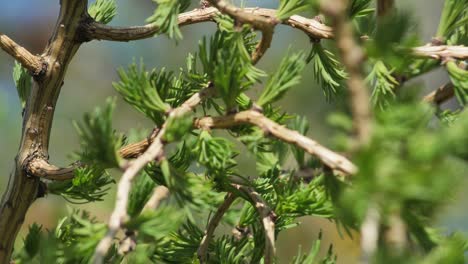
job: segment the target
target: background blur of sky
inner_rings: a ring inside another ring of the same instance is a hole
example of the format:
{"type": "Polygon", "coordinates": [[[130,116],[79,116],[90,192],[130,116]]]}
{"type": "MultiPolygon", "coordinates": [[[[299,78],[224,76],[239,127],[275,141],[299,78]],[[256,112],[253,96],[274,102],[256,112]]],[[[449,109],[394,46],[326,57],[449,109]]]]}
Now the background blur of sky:
{"type": "MultiPolygon", "coordinates": [[[[77,136],[72,125],[72,120],[80,120],[84,112],[90,112],[95,106],[103,105],[106,97],[117,95],[110,84],[117,79],[116,68],[128,65],[135,58],[138,62],[142,57],[147,67],[166,67],[173,70],[183,67],[187,53],[196,51],[198,42],[203,36],[212,34],[215,28],[213,23],[182,27],[183,39],[178,45],[164,36],[126,43],[99,41],[84,44],[77,53],[68,70],[56,110],[49,151],[52,164],[65,165],[70,163],[69,154],[78,149],[77,136]]],[[[46,44],[54,26],[59,10],[59,0],[0,0],[0,32],[4,33],[34,53],[40,53],[46,44]]],[[[21,108],[12,78],[13,59],[0,50],[0,195],[4,191],[20,138],[21,124],[21,108]]],[[[308,250],[318,234],[320,227],[324,229],[325,250],[332,241],[341,263],[355,263],[358,256],[358,239],[340,238],[333,224],[309,217],[301,219],[304,225],[281,234],[278,240],[278,253],[281,263],[287,263],[297,251],[298,245],[302,245],[303,251],[308,250]]],[[[325,122],[327,114],[341,108],[340,102],[326,103],[324,96],[312,78],[312,67],[306,67],[302,84],[294,88],[281,103],[287,111],[305,115],[311,124],[310,136],[326,144],[330,143],[330,131],[325,122]]],[[[413,14],[423,41],[429,41],[436,30],[443,0],[421,0],[405,1],[398,1],[398,7],[413,14]]],[[[310,46],[308,38],[300,32],[283,26],[278,26],[272,46],[263,60],[259,63],[259,67],[267,71],[275,69],[288,47],[307,50],[310,46]]],[[[53,226],[59,218],[64,216],[70,207],[64,200],[58,197],[49,196],[36,202],[28,213],[25,226],[35,221],[47,227],[53,226]]],[[[154,3],[149,0],[117,0],[118,14],[110,25],[140,25],[154,11],[154,3]]],[[[448,231],[461,230],[468,234],[468,210],[463,202],[468,196],[465,192],[444,209],[436,222],[448,231]]],[[[119,99],[114,121],[115,128],[126,133],[131,128],[151,128],[151,124],[119,99]]],[[[415,81],[429,91],[445,83],[448,79],[444,71],[435,71],[415,81]]],[[[115,193],[111,193],[106,201],[80,207],[91,210],[100,219],[107,220],[115,193]]],[[[246,1],[246,6],[277,7],[277,1],[246,1]]],[[[192,2],[197,5],[198,0],[192,2]]]]}

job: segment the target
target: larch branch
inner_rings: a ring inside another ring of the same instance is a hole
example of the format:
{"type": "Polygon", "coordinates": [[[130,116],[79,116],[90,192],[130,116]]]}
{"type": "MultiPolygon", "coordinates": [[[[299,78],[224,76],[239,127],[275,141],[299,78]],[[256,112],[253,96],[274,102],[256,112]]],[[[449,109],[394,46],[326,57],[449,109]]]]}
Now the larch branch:
{"type": "Polygon", "coordinates": [[[43,65],[41,61],[40,57],[36,56],[32,54],[26,49],[15,42],[7,36],[0,32],[0,48],[2,49],[16,60],[33,75],[39,75],[43,70],[43,65]]]}
{"type": "Polygon", "coordinates": [[[62,181],[72,179],[74,176],[74,171],[78,166],[72,166],[65,168],[61,168],[50,164],[47,160],[43,159],[34,159],[30,161],[32,162],[28,162],[25,169],[27,173],[31,176],[39,177],[50,180],[62,181]]]}
{"type": "Polygon", "coordinates": [[[378,0],[377,3],[377,15],[379,18],[387,15],[394,7],[394,0],[378,0]]]}
{"type": "MultiPolygon", "coordinates": [[[[117,194],[116,203],[108,224],[108,231],[103,239],[99,243],[96,248],[93,258],[93,263],[98,264],[104,263],[102,262],[109,249],[116,234],[123,224],[127,219],[127,207],[131,186],[133,181],[141,170],[149,163],[153,161],[158,157],[163,156],[164,147],[165,143],[163,137],[167,128],[165,123],[152,142],[143,154],[136,159],[130,162],[128,166],[125,170],[117,186],[117,194]]],[[[212,91],[212,87],[208,87],[195,94],[186,101],[180,106],[171,111],[168,118],[174,118],[182,116],[192,111],[195,107],[201,103],[204,98],[210,95],[212,91]]]]}
{"type": "Polygon", "coordinates": [[[437,105],[439,105],[450,99],[454,96],[454,88],[453,84],[450,82],[446,84],[433,91],[425,96],[424,95],[423,101],[429,103],[433,103],[437,105]]]}
{"type": "Polygon", "coordinates": [[[273,263],[276,254],[275,241],[275,222],[276,216],[274,212],[270,209],[268,205],[257,192],[253,189],[245,186],[235,185],[236,188],[246,194],[251,200],[252,205],[254,206],[258,213],[261,218],[261,221],[264,229],[265,237],[264,260],[264,264],[269,264],[273,263]]]}
{"type": "Polygon", "coordinates": [[[322,1],[321,9],[324,13],[332,18],[335,30],[335,36],[336,44],[344,65],[349,75],[347,82],[347,86],[350,93],[350,106],[353,118],[354,129],[356,136],[357,144],[360,145],[366,144],[370,139],[371,135],[371,124],[372,116],[370,104],[370,98],[369,91],[361,72],[361,66],[364,59],[364,53],[355,41],[353,31],[353,27],[346,14],[346,10],[348,5],[348,0],[336,0],[332,1],[322,1]]]}
{"type": "Polygon", "coordinates": [[[197,252],[198,258],[201,264],[206,263],[207,259],[207,253],[210,242],[213,236],[214,232],[216,228],[219,224],[223,216],[227,211],[234,201],[235,201],[236,197],[233,193],[228,193],[225,198],[222,204],[218,208],[216,212],[210,220],[205,231],[205,234],[202,239],[198,248],[197,252]]]}
{"type": "MultiPolygon", "coordinates": [[[[149,24],[141,26],[121,27],[110,26],[94,21],[84,26],[87,38],[89,39],[117,41],[129,41],[149,38],[158,33],[159,28],[153,24],[149,24]]],[[[296,15],[294,15],[283,21],[277,21],[280,23],[299,29],[312,38],[319,39],[328,39],[333,38],[333,33],[331,28],[315,20],[296,15]]],[[[188,25],[211,21],[221,12],[213,7],[208,7],[210,8],[197,9],[180,14],[178,18],[178,22],[179,26],[183,26],[188,25]]],[[[256,8],[243,8],[244,13],[256,15],[272,21],[276,19],[276,9],[256,8]]]]}
{"type": "Polygon", "coordinates": [[[465,60],[463,59],[468,59],[468,47],[459,45],[460,46],[440,45],[435,46],[431,45],[424,45],[426,46],[417,47],[412,49],[413,54],[418,57],[424,57],[431,58],[439,60],[446,58],[451,58],[465,60]]]}
{"type": "Polygon", "coordinates": [[[303,149],[310,154],[315,156],[321,160],[325,165],[334,170],[337,170],[347,175],[351,175],[357,173],[357,167],[350,161],[346,158],[328,149],[317,142],[295,131],[280,125],[266,117],[257,111],[251,110],[247,110],[232,115],[217,117],[203,117],[195,120],[194,125],[195,127],[207,129],[214,128],[230,128],[242,124],[249,124],[254,125],[264,130],[266,134],[270,134],[279,139],[303,149]]]}
{"type": "Polygon", "coordinates": [[[158,186],[154,188],[153,193],[149,200],[148,201],[145,205],[143,209],[143,211],[148,210],[154,210],[158,208],[161,202],[162,201],[166,199],[169,195],[169,190],[167,187],[163,186],[158,186]]]}

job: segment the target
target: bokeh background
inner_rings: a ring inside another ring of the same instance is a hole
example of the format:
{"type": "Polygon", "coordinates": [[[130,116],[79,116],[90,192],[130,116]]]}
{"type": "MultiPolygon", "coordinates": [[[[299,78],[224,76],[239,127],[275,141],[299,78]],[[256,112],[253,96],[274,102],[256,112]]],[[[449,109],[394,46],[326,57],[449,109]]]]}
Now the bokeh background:
{"type": "MultiPolygon", "coordinates": [[[[130,64],[134,60],[138,61],[142,58],[148,67],[166,67],[172,71],[183,67],[187,53],[197,51],[198,42],[203,36],[212,34],[216,29],[213,23],[182,27],[184,39],[177,44],[164,36],[126,43],[99,41],[83,44],[69,67],[56,110],[50,144],[50,156],[53,164],[66,165],[70,163],[69,155],[78,148],[77,136],[71,121],[81,119],[83,113],[91,111],[95,106],[102,105],[108,96],[118,96],[112,87],[112,81],[117,81],[116,68],[130,64]]],[[[45,46],[52,32],[59,9],[59,0],[45,0],[39,1],[27,0],[0,0],[0,32],[4,33],[34,53],[40,53],[45,46]]],[[[12,77],[13,59],[0,50],[0,193],[3,194],[20,138],[21,124],[21,112],[20,105],[12,77]]],[[[359,237],[340,236],[333,223],[311,217],[300,218],[303,225],[280,234],[278,241],[278,254],[280,263],[288,263],[297,252],[298,247],[302,246],[303,252],[309,249],[322,228],[324,232],[324,252],[332,242],[338,255],[339,263],[356,263],[359,257],[359,237]]],[[[342,102],[327,103],[324,96],[312,77],[312,67],[307,67],[304,72],[302,84],[294,88],[280,103],[287,111],[306,116],[311,124],[309,135],[327,145],[331,143],[330,130],[326,123],[326,115],[341,108],[342,102]]],[[[398,8],[410,12],[413,16],[422,40],[429,42],[436,30],[443,2],[442,0],[419,0],[407,1],[397,1],[398,8]]],[[[276,68],[289,47],[307,50],[310,46],[308,38],[300,32],[280,25],[276,31],[272,47],[258,66],[266,71],[270,71],[276,68]]],[[[29,210],[23,230],[17,241],[21,242],[26,227],[34,221],[46,227],[52,227],[71,209],[71,205],[59,197],[49,196],[36,202],[29,210]]],[[[450,232],[457,230],[468,233],[468,212],[465,202],[468,197],[467,192],[462,192],[439,213],[435,224],[450,232]]],[[[151,15],[155,7],[151,0],[117,0],[118,14],[110,25],[140,25],[151,15]]],[[[151,128],[151,123],[119,99],[114,121],[116,129],[126,133],[132,128],[151,128]]],[[[427,91],[435,88],[447,82],[448,78],[444,71],[439,70],[430,73],[412,82],[427,91]]],[[[100,219],[107,221],[114,199],[113,190],[103,202],[78,206],[90,211],[100,219]]],[[[262,0],[264,1],[244,1],[246,6],[257,6],[275,8],[279,1],[262,0]]],[[[253,164],[240,165],[248,167],[253,164]]],[[[198,0],[192,2],[197,5],[198,0]]]]}

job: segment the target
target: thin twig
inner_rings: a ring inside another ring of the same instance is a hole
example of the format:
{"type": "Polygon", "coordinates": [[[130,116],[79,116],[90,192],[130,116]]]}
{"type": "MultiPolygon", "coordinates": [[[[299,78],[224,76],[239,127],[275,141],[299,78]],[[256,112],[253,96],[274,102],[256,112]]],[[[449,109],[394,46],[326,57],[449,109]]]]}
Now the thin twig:
{"type": "Polygon", "coordinates": [[[464,46],[458,46],[440,45],[434,46],[429,44],[424,46],[413,48],[412,51],[415,56],[422,57],[431,58],[439,60],[447,58],[452,58],[464,60],[464,59],[468,59],[468,47],[464,46]]]}
{"type": "Polygon", "coordinates": [[[30,71],[34,75],[39,75],[43,70],[43,68],[40,57],[36,56],[32,54],[26,49],[15,42],[7,36],[0,32],[0,48],[10,55],[19,62],[22,66],[30,71]]]}
{"type": "Polygon", "coordinates": [[[433,103],[437,105],[439,105],[450,99],[454,96],[454,88],[453,84],[450,82],[446,84],[433,91],[425,96],[424,95],[423,101],[429,103],[433,103]]]}
{"type": "Polygon", "coordinates": [[[205,234],[202,239],[198,248],[197,252],[198,258],[201,264],[206,263],[207,257],[207,253],[210,242],[213,236],[214,232],[216,228],[219,224],[223,216],[227,211],[234,201],[235,201],[236,197],[233,193],[228,193],[225,198],[222,204],[218,208],[216,212],[209,222],[205,231],[205,234]]]}
{"type": "Polygon", "coordinates": [[[262,129],[267,133],[285,142],[293,144],[320,159],[325,165],[334,170],[337,170],[347,175],[351,175],[357,173],[357,167],[346,158],[328,149],[317,142],[295,131],[280,125],[266,117],[257,111],[251,110],[247,110],[232,115],[217,117],[204,117],[194,120],[194,127],[209,129],[212,128],[230,128],[242,124],[249,124],[254,125],[262,129]]]}
{"type": "Polygon", "coordinates": [[[62,181],[72,179],[74,176],[74,170],[78,167],[74,165],[66,168],[61,168],[50,164],[47,160],[43,159],[34,159],[30,161],[32,162],[28,162],[25,170],[27,171],[28,175],[42,178],[50,180],[62,181]]]}
{"type": "MultiPolygon", "coordinates": [[[[152,211],[157,209],[160,204],[162,200],[166,199],[169,195],[169,189],[164,186],[158,186],[154,188],[152,196],[150,198],[143,208],[142,212],[147,211],[152,211]]],[[[120,255],[125,255],[132,251],[136,248],[137,244],[137,238],[134,230],[127,230],[124,238],[121,240],[118,251],[120,255]]]]}
{"type": "Polygon", "coordinates": [[[394,0],[378,0],[377,3],[377,15],[379,18],[387,15],[394,7],[394,0]]]}
{"type": "Polygon", "coordinates": [[[153,193],[149,200],[148,201],[145,205],[143,209],[143,211],[148,211],[157,209],[162,200],[166,199],[169,195],[169,189],[166,187],[161,185],[154,188],[153,193]]]}
{"type": "Polygon", "coordinates": [[[331,1],[322,1],[321,10],[332,18],[335,29],[335,38],[338,50],[341,56],[344,65],[349,75],[347,82],[347,86],[350,93],[350,105],[353,118],[354,130],[356,134],[357,144],[359,146],[367,143],[371,135],[371,124],[372,117],[370,103],[370,97],[368,89],[361,72],[361,66],[364,59],[364,54],[362,50],[355,41],[353,31],[353,27],[346,14],[348,4],[348,0],[333,0],[331,1]]]}
{"type": "Polygon", "coordinates": [[[361,260],[363,264],[371,263],[371,259],[374,254],[376,250],[378,245],[380,220],[380,214],[376,207],[371,205],[367,210],[367,212],[362,224],[360,232],[361,236],[361,247],[362,253],[361,260]]]}
{"type": "Polygon", "coordinates": [[[276,252],[275,243],[275,221],[276,215],[269,207],[259,194],[253,189],[245,186],[235,185],[235,187],[247,195],[248,195],[251,200],[253,206],[254,206],[262,220],[262,224],[264,229],[265,237],[264,260],[264,264],[269,264],[273,263],[276,252]]]}
{"type": "MultiPolygon", "coordinates": [[[[121,226],[127,219],[127,205],[132,182],[141,170],[149,163],[163,154],[163,149],[165,144],[163,137],[167,128],[165,123],[153,141],[145,152],[136,159],[132,161],[126,169],[119,182],[117,189],[117,194],[116,203],[108,224],[109,228],[107,233],[97,246],[93,258],[93,263],[97,264],[101,264],[110,247],[115,236],[121,226]]],[[[173,109],[169,114],[169,118],[180,117],[192,111],[206,97],[211,94],[212,87],[208,87],[195,94],[177,108],[173,109]]]]}
{"type": "Polygon", "coordinates": [[[234,6],[223,0],[207,0],[221,12],[230,16],[234,18],[237,22],[250,24],[256,29],[260,30],[262,33],[262,37],[255,50],[253,54],[252,59],[253,64],[255,64],[262,58],[266,51],[270,46],[272,41],[274,28],[280,22],[275,15],[267,18],[234,6]]]}

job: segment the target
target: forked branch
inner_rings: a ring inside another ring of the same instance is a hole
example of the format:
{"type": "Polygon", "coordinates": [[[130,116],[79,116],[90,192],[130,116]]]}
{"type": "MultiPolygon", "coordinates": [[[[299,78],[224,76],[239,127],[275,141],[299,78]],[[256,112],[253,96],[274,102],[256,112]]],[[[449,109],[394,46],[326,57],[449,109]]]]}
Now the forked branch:
{"type": "MultiPolygon", "coordinates": [[[[123,224],[127,219],[127,206],[132,182],[143,168],[149,163],[153,161],[157,158],[163,155],[164,147],[165,143],[163,137],[167,128],[165,123],[152,142],[143,154],[131,162],[125,170],[117,187],[117,194],[116,203],[108,224],[108,231],[104,238],[101,240],[96,248],[93,258],[93,263],[98,264],[103,263],[103,260],[109,249],[116,234],[123,224]]],[[[203,99],[211,94],[212,87],[209,87],[195,94],[180,106],[171,111],[168,118],[176,118],[184,115],[192,111],[195,107],[201,103],[203,99]]]]}

